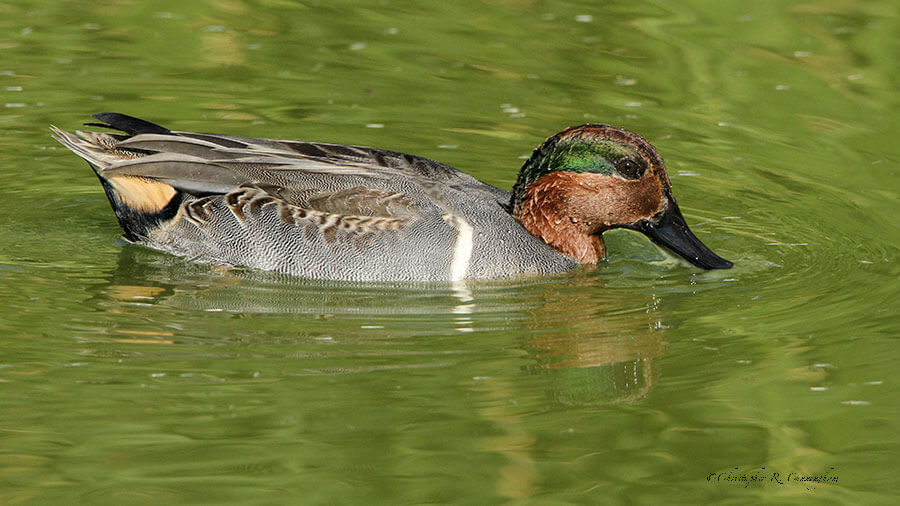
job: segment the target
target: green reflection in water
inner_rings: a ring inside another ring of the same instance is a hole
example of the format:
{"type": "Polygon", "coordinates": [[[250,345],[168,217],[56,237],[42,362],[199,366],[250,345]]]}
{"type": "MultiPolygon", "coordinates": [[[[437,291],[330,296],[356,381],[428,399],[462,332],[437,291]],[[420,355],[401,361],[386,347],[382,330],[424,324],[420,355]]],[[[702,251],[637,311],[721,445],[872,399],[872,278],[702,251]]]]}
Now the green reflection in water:
{"type": "Polygon", "coordinates": [[[891,380],[897,359],[897,182],[896,3],[889,0],[726,4],[703,1],[657,2],[333,3],[230,1],[176,5],[141,2],[46,4],[26,1],[0,6],[0,126],[0,197],[6,212],[0,213],[0,386],[0,503],[497,502],[512,499],[567,503],[891,503],[897,492],[897,389],[891,380]],[[557,277],[457,286],[371,286],[308,283],[255,272],[217,270],[115,242],[120,233],[94,176],[47,136],[50,122],[70,129],[100,110],[119,110],[181,129],[371,145],[419,154],[451,164],[499,187],[510,188],[522,160],[543,138],[572,124],[603,121],[642,133],[665,157],[679,203],[698,237],[737,265],[731,272],[701,273],[673,261],[638,235],[620,231],[606,237],[611,259],[597,269],[557,277]],[[834,468],[838,484],[707,482],[710,472],[748,475],[765,467],[767,472],[816,474],[834,468]]]}

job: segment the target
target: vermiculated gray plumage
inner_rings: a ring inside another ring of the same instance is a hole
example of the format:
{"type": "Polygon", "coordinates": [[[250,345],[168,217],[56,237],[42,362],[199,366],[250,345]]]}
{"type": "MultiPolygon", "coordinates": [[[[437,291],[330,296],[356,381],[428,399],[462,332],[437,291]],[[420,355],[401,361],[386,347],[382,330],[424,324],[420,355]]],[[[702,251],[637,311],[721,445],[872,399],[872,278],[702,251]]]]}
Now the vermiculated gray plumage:
{"type": "Polygon", "coordinates": [[[445,281],[464,278],[493,278],[567,271],[577,264],[525,230],[509,212],[510,194],[449,166],[417,156],[365,147],[170,131],[164,127],[116,113],[100,113],[94,118],[126,134],[79,132],[75,135],[53,127],[55,139],[89,162],[102,181],[127,238],[141,244],[198,261],[245,266],[316,279],[363,281],[445,281]]]}

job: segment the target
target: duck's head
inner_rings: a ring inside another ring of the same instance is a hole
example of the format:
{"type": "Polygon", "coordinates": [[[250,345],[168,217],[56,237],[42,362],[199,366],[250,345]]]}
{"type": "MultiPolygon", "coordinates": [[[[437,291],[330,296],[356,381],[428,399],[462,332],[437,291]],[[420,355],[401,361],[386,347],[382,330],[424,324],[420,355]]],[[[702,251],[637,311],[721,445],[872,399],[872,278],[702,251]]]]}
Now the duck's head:
{"type": "Polygon", "coordinates": [[[629,131],[604,125],[589,124],[569,128],[547,139],[524,164],[514,187],[510,206],[516,219],[528,230],[562,253],[572,257],[583,263],[595,263],[606,255],[601,233],[612,228],[626,228],[642,232],[655,242],[667,248],[696,266],[705,269],[730,268],[733,264],[712,252],[689,230],[672,194],[671,187],[663,161],[651,144],[642,137],[629,131]]]}

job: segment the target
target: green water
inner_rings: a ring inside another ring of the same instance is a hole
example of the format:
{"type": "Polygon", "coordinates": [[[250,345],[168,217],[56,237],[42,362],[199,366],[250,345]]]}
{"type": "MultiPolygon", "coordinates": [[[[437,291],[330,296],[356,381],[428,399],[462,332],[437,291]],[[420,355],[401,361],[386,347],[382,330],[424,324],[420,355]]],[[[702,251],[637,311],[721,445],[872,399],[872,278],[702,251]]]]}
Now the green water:
{"type": "Polygon", "coordinates": [[[0,504],[325,504],[358,503],[673,504],[897,504],[900,487],[900,396],[898,392],[898,215],[900,6],[896,1],[634,2],[322,2],[228,0],[201,2],[8,2],[0,5],[0,354],[0,504]],[[71,130],[100,110],[139,115],[176,129],[372,145],[436,158],[503,188],[511,187],[523,158],[546,137],[572,124],[605,121],[646,135],[666,159],[677,199],[697,235],[736,268],[705,273],[666,257],[641,236],[621,231],[606,234],[610,259],[596,270],[546,278],[445,287],[323,284],[246,271],[212,269],[117,241],[120,232],[98,183],[86,165],[49,138],[49,123],[71,130]],[[827,484],[789,480],[789,474],[826,477],[827,484]]]}

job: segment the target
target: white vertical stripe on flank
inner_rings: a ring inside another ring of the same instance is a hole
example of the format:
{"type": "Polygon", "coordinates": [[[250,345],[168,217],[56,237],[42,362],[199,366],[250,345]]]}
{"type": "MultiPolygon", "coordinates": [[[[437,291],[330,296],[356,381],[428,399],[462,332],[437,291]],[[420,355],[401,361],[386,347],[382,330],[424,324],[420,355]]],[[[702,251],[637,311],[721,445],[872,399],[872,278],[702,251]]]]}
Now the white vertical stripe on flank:
{"type": "Polygon", "coordinates": [[[473,248],[473,235],[474,229],[469,223],[462,218],[456,215],[448,214],[444,216],[445,220],[451,223],[457,230],[458,234],[454,245],[453,254],[450,270],[450,279],[453,281],[461,281],[465,278],[471,259],[473,248]]]}

